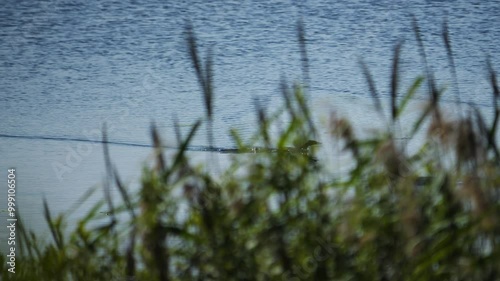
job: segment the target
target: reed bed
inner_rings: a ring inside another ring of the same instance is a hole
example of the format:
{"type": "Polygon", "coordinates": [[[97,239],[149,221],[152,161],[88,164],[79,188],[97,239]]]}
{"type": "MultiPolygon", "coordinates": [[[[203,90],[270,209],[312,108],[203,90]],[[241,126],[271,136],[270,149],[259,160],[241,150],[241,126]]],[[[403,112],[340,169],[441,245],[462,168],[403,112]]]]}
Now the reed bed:
{"type": "MultiPolygon", "coordinates": [[[[228,169],[215,176],[205,168],[192,164],[186,155],[186,150],[201,124],[213,121],[212,59],[209,51],[205,61],[199,57],[193,28],[187,28],[187,44],[206,107],[206,115],[193,125],[186,137],[177,132],[179,148],[172,156],[164,153],[157,128],[151,126],[155,164],[144,168],[141,189],[134,195],[122,183],[107,150],[107,135],[103,134],[104,154],[108,178],[104,186],[104,198],[79,221],[69,235],[64,236],[65,214],[52,215],[46,202],[44,210],[53,240],[41,243],[37,235],[20,223],[20,253],[15,274],[7,273],[4,253],[0,257],[4,280],[238,280],[500,280],[500,225],[498,221],[500,212],[500,157],[496,130],[500,113],[500,95],[495,71],[488,65],[494,107],[492,122],[488,123],[482,113],[474,107],[468,107],[465,115],[453,120],[447,119],[440,109],[440,98],[443,93],[437,87],[427,60],[417,21],[413,20],[413,26],[425,69],[408,89],[401,89],[399,63],[402,43],[395,45],[392,65],[389,110],[383,108],[376,86],[366,65],[360,62],[376,109],[387,121],[386,130],[367,138],[358,138],[349,120],[332,114],[329,123],[330,134],[351,155],[355,165],[346,178],[339,178],[320,161],[316,161],[317,145],[291,150],[286,146],[303,144],[315,138],[316,130],[303,87],[282,82],[283,108],[268,114],[257,102],[256,109],[259,123],[254,139],[243,141],[236,131],[231,131],[239,150],[248,151],[258,143],[270,149],[244,157],[235,157],[228,169]],[[410,139],[423,132],[427,138],[415,154],[408,154],[404,144],[396,140],[397,125],[409,101],[418,90],[429,94],[429,103],[411,127],[410,139]],[[289,121],[278,135],[270,134],[270,126],[285,114],[289,121]],[[118,188],[120,198],[112,198],[111,187],[118,188]]],[[[304,78],[309,80],[304,26],[299,20],[298,35],[304,78]]],[[[451,43],[446,23],[443,27],[443,38],[456,81],[451,43]]],[[[456,100],[460,101],[460,92],[456,90],[456,100]]]]}

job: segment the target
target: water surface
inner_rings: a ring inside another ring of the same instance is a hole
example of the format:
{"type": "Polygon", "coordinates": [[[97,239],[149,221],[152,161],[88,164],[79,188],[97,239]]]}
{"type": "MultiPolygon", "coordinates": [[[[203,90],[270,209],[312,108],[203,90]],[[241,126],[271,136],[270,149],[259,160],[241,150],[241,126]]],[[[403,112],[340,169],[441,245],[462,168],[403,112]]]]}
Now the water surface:
{"type": "MultiPolygon", "coordinates": [[[[209,4],[202,1],[91,1],[21,1],[5,0],[0,10],[0,134],[0,168],[5,176],[8,167],[16,167],[18,175],[18,199],[27,223],[37,229],[44,223],[41,217],[41,200],[44,195],[55,212],[66,210],[91,186],[101,183],[105,174],[101,145],[72,140],[99,140],[103,123],[107,123],[111,142],[135,144],[135,146],[111,145],[112,157],[122,175],[132,188],[136,188],[142,166],[149,154],[149,130],[152,120],[157,124],[167,145],[174,147],[176,143],[173,131],[174,115],[179,121],[184,134],[192,123],[205,114],[202,98],[186,49],[184,28],[188,20],[194,26],[202,56],[211,48],[214,60],[215,106],[214,128],[215,146],[230,147],[234,145],[228,133],[229,128],[237,128],[245,138],[255,131],[255,113],[253,100],[257,98],[271,111],[281,106],[279,83],[282,76],[289,82],[302,80],[300,53],[296,38],[296,21],[301,16],[305,24],[310,69],[309,98],[314,111],[326,114],[332,108],[338,109],[363,126],[372,127],[375,120],[366,84],[359,70],[358,60],[362,57],[371,69],[383,99],[388,100],[389,74],[393,46],[400,40],[404,40],[402,56],[403,88],[423,70],[411,26],[411,14],[415,15],[420,24],[429,61],[440,82],[450,88],[442,98],[451,107],[455,99],[445,51],[440,35],[442,20],[447,17],[453,46],[462,101],[476,105],[484,112],[492,111],[490,92],[485,72],[486,58],[489,54],[494,66],[499,69],[500,1],[492,1],[320,1],[213,1],[209,4]],[[76,150],[81,158],[70,158],[76,150]],[[59,164],[70,168],[62,173],[59,164]],[[31,138],[15,138],[6,136],[27,136],[31,138]]],[[[207,146],[205,129],[201,128],[192,145],[207,146]]],[[[319,117],[318,124],[322,137],[328,131],[319,117]]],[[[427,97],[422,91],[415,98],[422,101],[427,97]]],[[[4,241],[6,233],[2,229],[0,236],[4,241]]]]}

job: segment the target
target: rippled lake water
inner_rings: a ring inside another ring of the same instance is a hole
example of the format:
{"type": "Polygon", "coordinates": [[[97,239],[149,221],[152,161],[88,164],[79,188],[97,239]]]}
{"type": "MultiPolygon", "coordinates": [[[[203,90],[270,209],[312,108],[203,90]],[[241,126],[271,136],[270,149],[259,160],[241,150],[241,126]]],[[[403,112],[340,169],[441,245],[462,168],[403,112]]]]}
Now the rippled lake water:
{"type": "MultiPolygon", "coordinates": [[[[300,53],[296,35],[296,21],[302,17],[306,30],[306,41],[310,67],[309,96],[313,111],[317,114],[320,133],[327,134],[321,119],[332,108],[348,115],[363,127],[373,127],[375,122],[369,94],[358,64],[360,57],[368,64],[379,87],[382,99],[387,100],[391,59],[393,47],[399,40],[404,40],[402,55],[403,89],[423,70],[411,24],[412,14],[419,20],[429,61],[439,81],[450,88],[443,97],[444,103],[453,108],[453,86],[441,36],[442,21],[447,18],[454,52],[460,91],[464,103],[475,104],[483,111],[491,111],[490,89],[486,80],[486,59],[489,55],[494,67],[500,69],[500,24],[500,1],[334,1],[210,1],[80,1],[76,0],[22,1],[5,0],[0,9],[0,165],[4,177],[8,167],[16,167],[18,177],[17,198],[26,222],[35,229],[42,224],[41,199],[45,197],[55,212],[66,210],[91,186],[101,183],[105,174],[101,146],[76,140],[99,140],[103,122],[108,124],[110,141],[136,146],[115,144],[110,146],[112,157],[124,179],[133,187],[140,176],[140,169],[149,154],[149,130],[152,120],[157,124],[167,145],[175,146],[173,127],[175,115],[185,133],[193,122],[204,115],[202,97],[188,56],[184,32],[187,21],[193,25],[202,55],[211,48],[214,62],[215,112],[214,121],[215,146],[233,147],[228,130],[236,127],[245,138],[255,131],[255,114],[254,99],[259,99],[271,111],[281,106],[279,82],[282,77],[290,82],[302,80],[300,53]],[[69,169],[58,171],[59,163],[69,169]]],[[[201,146],[208,145],[203,128],[192,143],[201,146]]],[[[424,92],[414,97],[417,101],[426,99],[424,92]]],[[[6,234],[2,228],[0,236],[2,242],[6,234]]],[[[0,214],[4,224],[5,213],[0,214]]]]}

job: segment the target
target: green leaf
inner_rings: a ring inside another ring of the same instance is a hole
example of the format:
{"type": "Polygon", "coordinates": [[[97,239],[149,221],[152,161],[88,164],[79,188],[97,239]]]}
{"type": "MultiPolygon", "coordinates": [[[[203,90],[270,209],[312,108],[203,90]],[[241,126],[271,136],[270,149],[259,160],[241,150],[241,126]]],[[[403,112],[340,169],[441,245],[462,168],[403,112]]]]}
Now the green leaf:
{"type": "Polygon", "coordinates": [[[397,112],[396,116],[399,117],[406,107],[407,103],[409,102],[421,85],[424,80],[424,78],[423,76],[418,76],[410,87],[400,104],[397,110],[397,112]]]}

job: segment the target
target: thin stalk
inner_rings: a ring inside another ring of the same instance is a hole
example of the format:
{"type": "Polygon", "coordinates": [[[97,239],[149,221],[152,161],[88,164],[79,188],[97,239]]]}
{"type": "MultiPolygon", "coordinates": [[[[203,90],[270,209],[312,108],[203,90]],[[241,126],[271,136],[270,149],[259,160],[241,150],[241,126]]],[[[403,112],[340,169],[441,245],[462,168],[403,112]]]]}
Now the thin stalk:
{"type": "Polygon", "coordinates": [[[158,132],[154,123],[151,126],[151,134],[153,142],[155,154],[155,156],[157,164],[157,168],[158,172],[162,173],[166,170],[166,166],[164,158],[162,151],[162,146],[160,138],[158,132]]]}
{"type": "Polygon", "coordinates": [[[383,120],[386,121],[386,118],[383,112],[382,106],[379,97],[377,89],[374,81],[368,67],[364,61],[360,59],[359,63],[362,69],[363,74],[367,83],[369,90],[370,93],[374,102],[375,108],[380,115],[383,120]]]}
{"type": "Polygon", "coordinates": [[[456,104],[459,106],[459,112],[462,113],[461,100],[460,93],[459,89],[455,63],[451,46],[451,41],[449,37],[449,30],[448,25],[446,19],[443,23],[442,33],[443,39],[446,49],[448,60],[451,68],[451,72],[454,85],[455,95],[455,100],[456,104]]]}
{"type": "Polygon", "coordinates": [[[305,29],[303,19],[302,21],[302,18],[297,21],[297,35],[299,46],[301,58],[302,66],[302,74],[304,82],[306,89],[310,86],[309,65],[309,61],[307,53],[305,34],[305,29]]]}
{"type": "Polygon", "coordinates": [[[108,144],[107,129],[106,123],[104,123],[102,133],[103,152],[106,170],[106,179],[104,187],[104,193],[106,202],[107,202],[111,219],[111,226],[116,222],[114,211],[114,206],[111,195],[111,184],[113,176],[113,167],[111,161],[108,144]]]}
{"type": "Polygon", "coordinates": [[[428,84],[428,90],[431,97],[433,109],[437,109],[438,93],[436,88],[432,68],[428,65],[427,58],[419,26],[415,16],[412,16],[412,24],[415,35],[418,48],[421,57],[424,65],[428,84]]]}

